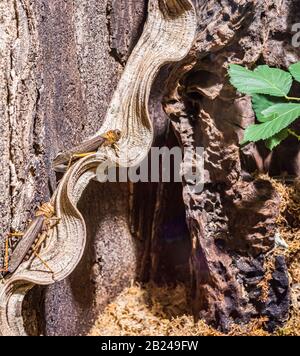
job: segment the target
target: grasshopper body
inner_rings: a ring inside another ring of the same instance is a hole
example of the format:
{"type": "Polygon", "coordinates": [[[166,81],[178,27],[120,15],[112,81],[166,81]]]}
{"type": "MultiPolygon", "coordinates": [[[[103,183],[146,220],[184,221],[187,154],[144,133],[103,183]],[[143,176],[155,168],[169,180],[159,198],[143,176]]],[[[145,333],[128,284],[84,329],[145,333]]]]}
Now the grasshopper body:
{"type": "Polygon", "coordinates": [[[96,152],[101,146],[115,146],[116,149],[116,143],[120,140],[121,136],[121,132],[118,130],[112,130],[100,136],[95,137],[80,144],[65,152],[60,154],[54,159],[53,164],[54,169],[59,170],[59,167],[70,164],[74,158],[83,157],[96,152]]]}
{"type": "Polygon", "coordinates": [[[10,274],[14,273],[28,254],[32,246],[42,231],[44,226],[45,218],[44,216],[39,216],[34,218],[32,222],[29,226],[24,234],[23,238],[22,238],[13,252],[10,258],[9,267],[8,265],[7,273],[10,274]]]}
{"type": "MultiPolygon", "coordinates": [[[[15,272],[29,253],[32,248],[35,255],[41,259],[37,253],[42,244],[48,236],[49,229],[51,229],[51,220],[59,220],[53,216],[55,214],[53,205],[50,203],[44,203],[38,210],[35,215],[35,217],[26,230],[22,238],[13,252],[9,260],[9,263],[4,272],[7,274],[11,274],[15,272]]],[[[41,260],[45,265],[49,269],[50,269],[46,263],[41,260]]]]}

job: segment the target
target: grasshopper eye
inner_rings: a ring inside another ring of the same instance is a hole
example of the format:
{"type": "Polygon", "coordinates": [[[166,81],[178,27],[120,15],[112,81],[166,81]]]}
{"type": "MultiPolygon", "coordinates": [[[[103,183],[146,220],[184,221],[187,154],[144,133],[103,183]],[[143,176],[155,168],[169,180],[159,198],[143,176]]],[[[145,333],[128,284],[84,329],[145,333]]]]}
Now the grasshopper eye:
{"type": "Polygon", "coordinates": [[[116,129],[115,132],[116,137],[119,139],[121,138],[122,134],[122,132],[120,130],[116,129]]]}

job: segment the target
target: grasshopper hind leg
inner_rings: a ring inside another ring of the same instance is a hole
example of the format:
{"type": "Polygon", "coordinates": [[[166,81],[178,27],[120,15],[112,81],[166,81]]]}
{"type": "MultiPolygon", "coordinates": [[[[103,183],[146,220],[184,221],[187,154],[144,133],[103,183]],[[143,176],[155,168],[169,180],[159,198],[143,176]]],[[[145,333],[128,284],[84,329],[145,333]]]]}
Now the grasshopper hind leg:
{"type": "MultiPolygon", "coordinates": [[[[45,260],[41,257],[39,253],[41,249],[41,248],[48,236],[48,234],[49,233],[46,232],[42,233],[32,250],[32,254],[41,261],[41,262],[50,272],[54,274],[54,272],[52,269],[45,260]]],[[[58,223],[59,219],[53,219],[57,222],[55,223],[58,223]]]]}
{"type": "Polygon", "coordinates": [[[52,269],[47,263],[47,262],[42,259],[42,257],[37,253],[39,252],[33,251],[34,256],[38,258],[45,267],[53,274],[55,273],[52,269]]]}
{"type": "Polygon", "coordinates": [[[67,170],[69,170],[72,165],[73,161],[77,159],[82,158],[89,156],[93,154],[95,154],[98,152],[87,152],[85,153],[78,153],[72,154],[70,159],[68,163],[67,170]]]}

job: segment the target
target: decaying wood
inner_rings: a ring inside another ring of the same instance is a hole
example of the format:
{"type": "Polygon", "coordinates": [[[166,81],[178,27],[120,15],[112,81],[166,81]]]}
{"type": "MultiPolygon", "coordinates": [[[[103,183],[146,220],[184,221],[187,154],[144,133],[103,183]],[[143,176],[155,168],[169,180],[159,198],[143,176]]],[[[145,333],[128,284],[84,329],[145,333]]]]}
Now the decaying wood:
{"type": "MultiPolygon", "coordinates": [[[[287,23],[293,18],[297,23],[297,13],[289,13],[296,3],[288,0],[279,2],[253,1],[207,1],[197,7],[199,24],[196,43],[188,58],[173,70],[165,99],[165,108],[170,117],[179,140],[184,147],[204,146],[205,150],[205,190],[200,194],[193,194],[187,181],[184,185],[183,193],[192,245],[191,265],[193,306],[196,318],[203,318],[212,325],[226,331],[235,322],[247,322],[252,318],[266,316],[270,319],[266,326],[271,330],[283,324],[288,319],[290,300],[289,279],[284,257],[279,257],[273,267],[273,275],[262,290],[262,284],[269,272],[265,256],[275,248],[275,237],[278,228],[276,222],[279,216],[280,198],[268,180],[253,178],[249,173],[256,171],[273,173],[275,161],[270,166],[270,157],[258,147],[251,145],[241,149],[239,145],[243,135],[243,129],[255,120],[249,98],[237,94],[230,85],[227,74],[228,63],[235,63],[254,66],[258,61],[285,68],[299,59],[299,53],[291,45],[291,27],[287,23]],[[178,70],[184,75],[179,77],[178,70]],[[285,15],[278,17],[279,12],[285,15]]],[[[287,145],[300,146],[292,138],[287,145]]],[[[273,152],[279,162],[283,159],[278,157],[280,149],[273,152]]],[[[289,171],[293,170],[294,162],[289,159],[289,171]]],[[[280,169],[277,174],[285,173],[280,169]]]]}
{"type": "Polygon", "coordinates": [[[291,46],[291,24],[299,22],[299,10],[295,1],[266,2],[262,1],[195,1],[198,25],[195,45],[185,60],[175,65],[171,72],[163,101],[165,111],[169,115],[178,141],[169,138],[170,148],[179,143],[185,148],[205,147],[205,189],[199,194],[194,194],[190,182],[184,182],[183,193],[185,212],[179,212],[178,199],[174,205],[174,197],[182,188],[173,186],[173,192],[168,195],[169,184],[160,184],[158,188],[145,184],[137,187],[136,197],[144,196],[143,190],[149,195],[148,204],[140,204],[137,197],[134,218],[138,236],[145,241],[145,252],[142,259],[142,280],[173,281],[186,281],[191,275],[191,296],[195,319],[204,319],[210,324],[224,331],[229,330],[233,323],[246,323],[252,318],[268,317],[265,327],[272,331],[287,320],[291,303],[291,294],[286,262],[283,256],[277,257],[271,267],[267,257],[276,252],[275,237],[278,233],[278,219],[280,207],[280,197],[268,180],[261,178],[255,179],[255,170],[261,173],[298,175],[299,143],[292,137],[271,154],[261,146],[252,144],[240,147],[245,127],[254,122],[255,118],[249,97],[238,95],[229,83],[227,72],[229,62],[250,66],[263,63],[284,68],[299,60],[299,49],[291,46]],[[148,215],[155,211],[154,218],[149,220],[148,215]],[[183,223],[187,219],[188,233],[183,223]]]}

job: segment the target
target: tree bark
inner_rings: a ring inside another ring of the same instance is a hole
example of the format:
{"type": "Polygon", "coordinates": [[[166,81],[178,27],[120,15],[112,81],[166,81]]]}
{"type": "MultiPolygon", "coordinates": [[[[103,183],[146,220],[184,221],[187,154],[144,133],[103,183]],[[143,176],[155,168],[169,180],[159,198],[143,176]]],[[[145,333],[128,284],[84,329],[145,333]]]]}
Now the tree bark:
{"type": "MultiPolygon", "coordinates": [[[[241,150],[239,144],[244,128],[255,119],[249,98],[238,95],[228,83],[225,66],[234,62],[252,67],[262,63],[283,68],[299,59],[299,53],[291,45],[291,25],[300,21],[300,10],[297,0],[270,1],[194,0],[198,18],[197,40],[190,54],[183,62],[163,68],[152,90],[150,109],[156,132],[155,145],[191,147],[203,146],[205,150],[205,190],[200,194],[191,194],[189,185],[140,183],[134,187],[132,198],[129,185],[91,183],[79,204],[88,228],[88,245],[84,258],[72,276],[65,281],[47,288],[37,288],[27,296],[26,315],[28,332],[50,335],[76,335],[86,333],[98,312],[134,279],[164,281],[189,281],[194,314],[221,329],[228,330],[232,322],[248,322],[252,317],[268,316],[270,329],[282,324],[287,318],[290,301],[287,270],[284,257],[280,256],[275,261],[273,276],[268,285],[268,298],[262,301],[261,283],[266,276],[265,256],[273,247],[280,201],[272,186],[265,179],[252,179],[250,174],[257,169],[275,175],[285,172],[299,175],[299,144],[292,138],[270,156],[263,148],[251,146],[241,150]],[[168,116],[163,112],[162,103],[168,116]]],[[[22,230],[38,206],[49,199],[60,177],[55,175],[51,163],[56,154],[78,143],[99,129],[125,64],[141,33],[147,12],[147,0],[60,1],[0,0],[0,114],[1,156],[0,167],[0,187],[2,195],[0,207],[0,233],[3,237],[11,230],[22,230]]],[[[0,246],[4,252],[4,238],[0,246]]]]}
{"type": "MultiPolygon", "coordinates": [[[[114,91],[122,73],[123,67],[141,32],[146,13],[146,5],[144,1],[55,1],[3,0],[0,5],[0,13],[2,20],[0,24],[1,42],[0,72],[1,78],[0,98],[1,116],[1,175],[0,180],[2,196],[0,209],[1,213],[0,232],[3,237],[11,230],[22,230],[40,203],[48,200],[56,187],[58,179],[51,166],[52,160],[58,153],[80,142],[99,129],[114,91]]],[[[36,303],[30,303],[31,307],[44,311],[44,322],[40,326],[45,330],[38,330],[49,335],[75,335],[84,332],[92,321],[94,314],[136,277],[136,246],[127,227],[129,194],[127,185],[101,185],[94,182],[87,190],[80,204],[88,229],[89,246],[81,264],[71,278],[44,291],[42,309],[30,292],[28,299],[34,299],[36,303]]],[[[28,325],[28,330],[35,330],[36,326],[28,325]]],[[[1,244],[3,250],[4,241],[2,237],[1,244]]]]}
{"type": "MultiPolygon", "coordinates": [[[[253,318],[267,317],[266,327],[272,331],[287,320],[291,303],[288,272],[284,256],[273,257],[270,268],[269,257],[275,246],[275,236],[278,231],[277,221],[280,211],[280,197],[267,179],[254,177],[254,171],[277,176],[287,173],[298,177],[298,162],[299,142],[292,137],[272,153],[258,145],[249,145],[244,148],[240,147],[244,129],[256,120],[249,97],[238,95],[230,84],[227,75],[228,64],[235,63],[254,68],[257,64],[265,64],[285,69],[299,60],[299,51],[292,47],[292,24],[299,22],[299,7],[296,1],[194,1],[198,14],[198,31],[195,45],[189,56],[172,69],[163,101],[165,109],[171,119],[173,129],[181,146],[193,150],[197,147],[204,147],[205,188],[201,194],[192,193],[193,183],[183,182],[183,199],[188,230],[185,226],[183,212],[173,193],[181,188],[162,184],[152,198],[158,202],[149,206],[158,206],[153,222],[147,219],[147,208],[143,205],[143,215],[137,217],[146,224],[139,222],[147,241],[143,262],[143,275],[146,281],[154,277],[157,281],[170,280],[170,275],[181,279],[183,270],[186,277],[189,266],[191,298],[195,319],[204,319],[210,324],[224,331],[228,331],[234,322],[248,322],[253,318]],[[170,254],[173,254],[172,266],[170,270],[170,254]],[[170,243],[170,230],[174,234],[170,243]]],[[[296,97],[300,89],[294,88],[296,97]]]]}

